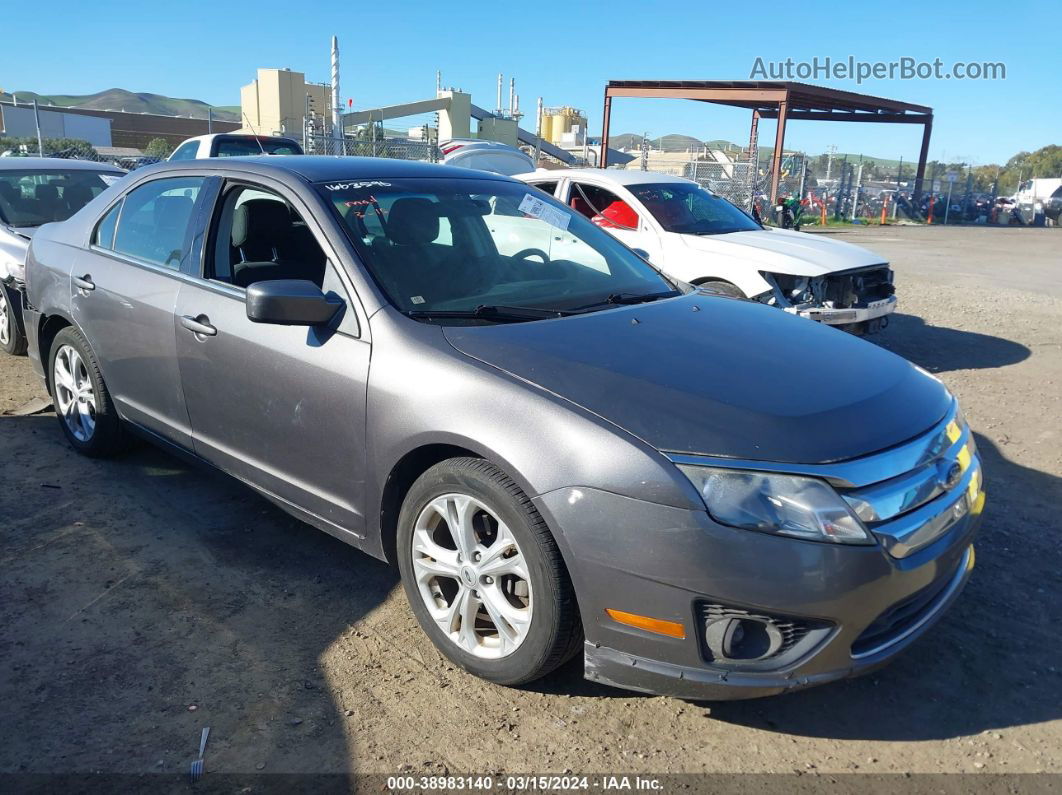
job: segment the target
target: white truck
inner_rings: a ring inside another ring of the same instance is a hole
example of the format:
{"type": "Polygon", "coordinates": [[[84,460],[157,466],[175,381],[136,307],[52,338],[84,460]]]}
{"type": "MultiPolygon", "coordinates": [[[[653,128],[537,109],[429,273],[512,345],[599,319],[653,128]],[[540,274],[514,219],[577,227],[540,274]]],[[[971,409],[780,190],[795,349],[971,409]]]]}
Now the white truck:
{"type": "Polygon", "coordinates": [[[1062,221],[1062,178],[1034,178],[1022,182],[1013,198],[1024,223],[1031,225],[1043,226],[1045,220],[1051,220],[1057,227],[1062,221]]]}
{"type": "Polygon", "coordinates": [[[653,172],[605,169],[575,169],[524,173],[515,177],[552,195],[615,236],[664,272],[689,283],[706,286],[725,293],[754,300],[856,333],[869,333],[884,328],[896,306],[892,270],[883,257],[867,249],[824,236],[765,227],[731,203],[687,179],[653,172]]]}

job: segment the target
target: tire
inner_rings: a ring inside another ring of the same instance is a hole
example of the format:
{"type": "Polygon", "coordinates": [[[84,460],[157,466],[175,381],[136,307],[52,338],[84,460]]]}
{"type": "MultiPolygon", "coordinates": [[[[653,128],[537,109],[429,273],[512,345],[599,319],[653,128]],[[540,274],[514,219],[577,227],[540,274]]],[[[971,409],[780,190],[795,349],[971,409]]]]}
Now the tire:
{"type": "Polygon", "coordinates": [[[518,685],[541,678],[571,658],[581,647],[583,636],[574,591],[557,546],[546,525],[528,497],[509,477],[484,459],[458,458],[441,462],[422,474],[409,490],[400,512],[396,548],[401,578],[414,614],[427,636],[448,659],[477,676],[501,685],[518,685]],[[471,537],[460,542],[444,515],[464,515],[468,521],[454,523],[471,529],[471,537]],[[462,620],[464,615],[474,616],[471,621],[462,620]]]}
{"type": "Polygon", "coordinates": [[[729,282],[719,281],[707,281],[696,285],[702,289],[706,289],[719,294],[743,299],[747,296],[737,287],[729,282]]]}
{"type": "Polygon", "coordinates": [[[26,354],[27,342],[20,317],[21,309],[21,300],[16,300],[17,292],[0,285],[0,349],[9,354],[18,356],[26,354]]]}
{"type": "Polygon", "coordinates": [[[128,438],[116,411],[99,368],[98,361],[84,337],[75,328],[67,327],[60,331],[53,340],[49,357],[49,385],[59,424],[72,447],[79,453],[92,457],[107,457],[125,450],[128,445],[128,438]],[[57,373],[57,363],[63,369],[57,373]]]}

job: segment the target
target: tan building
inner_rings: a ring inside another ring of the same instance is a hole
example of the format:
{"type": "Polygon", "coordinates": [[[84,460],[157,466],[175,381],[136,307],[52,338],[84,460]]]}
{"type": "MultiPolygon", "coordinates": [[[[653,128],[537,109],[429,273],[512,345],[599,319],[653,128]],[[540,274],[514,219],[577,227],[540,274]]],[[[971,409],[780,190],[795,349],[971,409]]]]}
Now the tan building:
{"type": "Polygon", "coordinates": [[[304,129],[304,118],[312,119],[315,134],[326,135],[331,134],[331,87],[323,84],[306,83],[304,74],[286,69],[257,69],[257,79],[241,88],[242,132],[269,135],[286,135],[300,137],[304,129]]]}

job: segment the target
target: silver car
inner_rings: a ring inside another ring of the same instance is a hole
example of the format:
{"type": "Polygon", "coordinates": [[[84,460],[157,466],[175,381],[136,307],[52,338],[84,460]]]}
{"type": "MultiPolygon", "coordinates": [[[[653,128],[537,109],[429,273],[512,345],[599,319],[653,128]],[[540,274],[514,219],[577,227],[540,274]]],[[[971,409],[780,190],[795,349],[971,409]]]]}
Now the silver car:
{"type": "Polygon", "coordinates": [[[228,472],[294,515],[399,568],[416,619],[445,656],[481,677],[510,686],[540,677],[582,650],[587,677],[624,688],[699,698],[759,697],[863,673],[887,661],[927,631],[958,595],[971,572],[984,495],[974,440],[951,394],[931,375],[864,341],[760,305],[673,282],[602,230],[545,194],[508,178],[454,168],[398,161],[302,157],[175,162],[138,170],[65,223],[41,228],[30,249],[26,322],[31,357],[53,396],[62,431],[76,450],[95,457],[119,452],[132,433],[228,472]]]}
{"type": "Polygon", "coordinates": [[[0,161],[0,350],[17,356],[25,352],[26,346],[21,314],[25,272],[25,257],[29,242],[38,227],[46,223],[65,220],[126,173],[110,164],[54,158],[2,157],[0,161]]]}

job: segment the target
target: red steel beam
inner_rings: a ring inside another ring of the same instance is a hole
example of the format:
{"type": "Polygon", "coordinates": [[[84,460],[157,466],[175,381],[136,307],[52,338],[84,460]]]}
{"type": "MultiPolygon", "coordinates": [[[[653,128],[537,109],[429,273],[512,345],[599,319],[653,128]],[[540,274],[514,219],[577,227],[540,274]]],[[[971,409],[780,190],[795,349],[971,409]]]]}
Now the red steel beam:
{"type": "Polygon", "coordinates": [[[599,168],[607,168],[607,155],[609,139],[610,116],[612,99],[606,87],[603,112],[603,124],[600,151],[598,162],[599,168]]]}
{"type": "Polygon", "coordinates": [[[923,185],[928,155],[929,145],[932,128],[932,116],[930,115],[924,122],[924,129],[918,164],[916,172],[914,198],[916,205],[920,199],[923,191],[923,185]]]}
{"type": "Polygon", "coordinates": [[[779,104],[775,145],[772,160],[772,171],[770,197],[773,207],[777,201],[778,188],[784,143],[785,130],[788,110],[788,102],[782,100],[779,104]]]}

